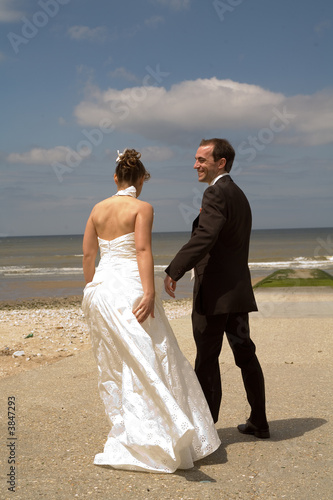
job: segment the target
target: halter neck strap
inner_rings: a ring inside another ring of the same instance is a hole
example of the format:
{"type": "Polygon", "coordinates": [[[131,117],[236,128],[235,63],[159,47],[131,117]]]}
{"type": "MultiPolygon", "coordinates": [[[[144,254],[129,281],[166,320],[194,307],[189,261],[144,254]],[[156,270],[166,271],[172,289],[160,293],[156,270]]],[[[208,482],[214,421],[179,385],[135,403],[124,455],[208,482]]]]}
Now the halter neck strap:
{"type": "Polygon", "coordinates": [[[131,196],[135,198],[137,197],[137,195],[136,189],[134,186],[130,186],[125,189],[117,191],[118,192],[114,195],[117,196],[131,196]]]}

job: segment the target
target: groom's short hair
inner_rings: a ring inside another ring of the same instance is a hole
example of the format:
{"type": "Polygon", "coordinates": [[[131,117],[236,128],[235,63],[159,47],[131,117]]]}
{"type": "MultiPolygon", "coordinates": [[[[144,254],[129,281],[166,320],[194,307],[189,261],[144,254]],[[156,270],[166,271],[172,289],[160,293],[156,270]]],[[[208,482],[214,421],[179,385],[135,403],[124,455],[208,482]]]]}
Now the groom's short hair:
{"type": "Polygon", "coordinates": [[[225,139],[214,138],[210,139],[202,139],[199,146],[206,146],[212,144],[214,147],[212,154],[215,162],[222,158],[225,158],[226,160],[225,170],[228,172],[231,170],[235,156],[235,151],[231,144],[225,139]]]}

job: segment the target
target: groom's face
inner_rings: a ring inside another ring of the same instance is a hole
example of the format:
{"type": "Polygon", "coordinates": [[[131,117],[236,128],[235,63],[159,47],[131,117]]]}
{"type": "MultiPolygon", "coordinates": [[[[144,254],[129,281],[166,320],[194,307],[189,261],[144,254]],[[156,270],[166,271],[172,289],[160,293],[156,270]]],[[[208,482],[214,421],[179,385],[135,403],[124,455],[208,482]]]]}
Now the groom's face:
{"type": "Polygon", "coordinates": [[[215,145],[207,145],[205,146],[200,146],[197,151],[195,158],[194,170],[196,168],[198,175],[198,182],[205,182],[209,183],[216,177],[221,173],[221,160],[215,161],[212,153],[215,145]]]}

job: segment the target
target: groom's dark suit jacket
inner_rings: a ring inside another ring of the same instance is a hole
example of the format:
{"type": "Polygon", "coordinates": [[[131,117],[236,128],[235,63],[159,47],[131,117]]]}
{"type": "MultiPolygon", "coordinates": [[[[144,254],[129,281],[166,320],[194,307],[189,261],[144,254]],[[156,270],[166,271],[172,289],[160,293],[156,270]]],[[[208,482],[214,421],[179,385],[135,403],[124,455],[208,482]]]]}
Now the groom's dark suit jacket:
{"type": "Polygon", "coordinates": [[[209,186],[205,191],[203,196],[201,214],[193,221],[192,234],[189,242],[182,247],[165,271],[171,278],[177,281],[189,270],[195,268],[195,281],[193,293],[193,309],[201,315],[214,315],[218,314],[248,312],[257,310],[248,265],[248,256],[252,219],[250,206],[246,197],[243,192],[233,181],[229,175],[219,179],[213,186],[209,186]]]}

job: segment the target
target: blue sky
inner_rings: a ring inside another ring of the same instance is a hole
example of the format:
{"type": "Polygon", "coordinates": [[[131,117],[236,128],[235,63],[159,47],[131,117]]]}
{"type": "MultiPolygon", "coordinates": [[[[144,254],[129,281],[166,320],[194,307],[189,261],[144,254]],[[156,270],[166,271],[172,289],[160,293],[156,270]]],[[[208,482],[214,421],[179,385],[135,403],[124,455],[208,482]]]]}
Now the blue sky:
{"type": "Polygon", "coordinates": [[[333,119],[332,49],[333,45],[333,3],[329,0],[280,0],[231,0],[206,2],[197,0],[133,0],[120,2],[105,0],[2,0],[0,4],[0,71],[2,132],[0,138],[1,195],[0,200],[0,235],[82,234],[92,205],[116,192],[113,179],[117,151],[131,146],[142,152],[142,159],[151,174],[151,180],[145,185],[142,197],[155,208],[154,231],[188,231],[200,207],[200,199],[206,186],[199,184],[193,166],[195,153],[201,138],[226,137],[236,149],[236,161],[231,173],[234,180],[246,193],[252,206],[254,228],[332,227],[333,119]]]}

